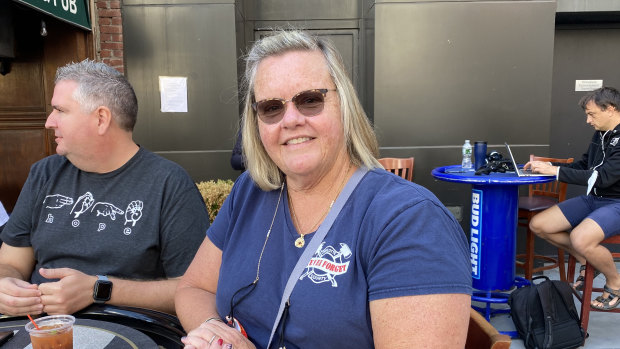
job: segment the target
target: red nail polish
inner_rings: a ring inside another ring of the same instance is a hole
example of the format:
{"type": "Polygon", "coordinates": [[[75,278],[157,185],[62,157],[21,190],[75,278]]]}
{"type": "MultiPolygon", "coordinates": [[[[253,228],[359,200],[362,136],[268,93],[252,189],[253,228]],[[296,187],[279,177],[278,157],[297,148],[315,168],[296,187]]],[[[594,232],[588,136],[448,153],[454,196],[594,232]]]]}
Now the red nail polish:
{"type": "Polygon", "coordinates": [[[218,340],[218,345],[222,346],[221,345],[223,344],[223,340],[224,339],[220,338],[218,340]]]}

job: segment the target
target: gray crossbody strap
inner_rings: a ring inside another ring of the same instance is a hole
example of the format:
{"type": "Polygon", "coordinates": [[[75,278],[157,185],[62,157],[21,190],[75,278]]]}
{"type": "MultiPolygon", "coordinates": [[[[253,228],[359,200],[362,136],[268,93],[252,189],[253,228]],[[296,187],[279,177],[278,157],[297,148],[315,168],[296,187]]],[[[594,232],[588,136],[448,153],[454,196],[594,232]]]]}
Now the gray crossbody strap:
{"type": "Polygon", "coordinates": [[[286,303],[287,302],[298,279],[321,243],[353,191],[364,175],[368,172],[367,168],[362,166],[353,174],[337,198],[325,219],[298,260],[288,280],[282,297],[277,316],[273,325],[270,337],[269,342],[266,348],[269,348],[272,342],[274,334],[277,329],[279,323],[286,303]]]}

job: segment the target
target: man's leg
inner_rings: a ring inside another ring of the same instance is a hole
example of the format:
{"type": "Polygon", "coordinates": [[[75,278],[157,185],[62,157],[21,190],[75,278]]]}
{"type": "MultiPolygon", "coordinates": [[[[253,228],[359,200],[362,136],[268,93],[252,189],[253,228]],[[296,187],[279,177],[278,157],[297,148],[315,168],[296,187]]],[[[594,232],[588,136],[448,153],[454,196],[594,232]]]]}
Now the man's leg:
{"type": "MultiPolygon", "coordinates": [[[[606,237],[603,230],[593,219],[587,218],[574,228],[570,236],[571,242],[574,248],[597,270],[604,274],[606,279],[606,285],[611,289],[616,290],[620,289],[620,275],[617,270],[612,256],[609,250],[599,243],[606,237]]],[[[598,300],[594,300],[591,304],[597,307],[602,307],[602,301],[598,300]]],[[[615,306],[620,300],[620,298],[616,298],[609,302],[609,306],[615,306]]],[[[605,299],[609,296],[609,292],[604,292],[601,298],[605,299]]]]}
{"type": "Polygon", "coordinates": [[[557,205],[552,207],[537,214],[531,219],[529,227],[537,236],[547,241],[557,247],[566,250],[572,255],[583,265],[585,265],[585,258],[577,251],[575,251],[572,245],[569,232],[572,228],[571,225],[557,205]]]}
{"type": "MultiPolygon", "coordinates": [[[[561,209],[556,205],[534,216],[530,223],[530,228],[536,235],[557,247],[565,250],[569,253],[584,267],[586,263],[586,259],[582,254],[573,247],[571,240],[571,234],[572,227],[561,209]]],[[[585,268],[580,268],[580,274],[572,285],[576,289],[580,290],[583,286],[585,275],[585,268]]]]}

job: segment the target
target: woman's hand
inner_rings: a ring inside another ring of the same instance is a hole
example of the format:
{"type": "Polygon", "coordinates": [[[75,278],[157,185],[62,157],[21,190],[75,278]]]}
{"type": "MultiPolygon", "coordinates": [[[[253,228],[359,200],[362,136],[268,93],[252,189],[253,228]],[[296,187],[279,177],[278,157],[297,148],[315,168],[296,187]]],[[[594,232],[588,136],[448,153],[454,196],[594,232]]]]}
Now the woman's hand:
{"type": "Polygon", "coordinates": [[[219,348],[228,349],[255,349],[254,345],[238,331],[221,321],[209,321],[203,323],[197,328],[189,332],[186,337],[182,338],[182,341],[185,345],[184,349],[221,349],[219,348]]]}

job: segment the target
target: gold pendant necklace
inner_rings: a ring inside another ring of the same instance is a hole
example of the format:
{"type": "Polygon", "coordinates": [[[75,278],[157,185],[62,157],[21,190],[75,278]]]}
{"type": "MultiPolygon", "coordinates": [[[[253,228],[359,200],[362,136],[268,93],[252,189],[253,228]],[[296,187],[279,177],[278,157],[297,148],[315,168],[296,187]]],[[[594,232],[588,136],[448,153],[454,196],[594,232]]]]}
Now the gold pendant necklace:
{"type": "MultiPolygon", "coordinates": [[[[304,247],[305,243],[305,238],[303,237],[307,234],[302,233],[298,233],[301,235],[295,240],[294,244],[297,248],[301,248],[304,247]]],[[[328,208],[324,213],[322,216],[312,227],[313,228],[323,221],[323,220],[331,209],[335,201],[333,199],[328,208]]],[[[296,222],[298,226],[300,226],[299,222],[296,216],[289,197],[289,207],[291,208],[291,212],[293,215],[293,217],[296,222]]],[[[314,231],[314,229],[310,229],[310,232],[314,231]]]]}
{"type": "Polygon", "coordinates": [[[300,234],[300,237],[297,238],[294,243],[297,248],[301,248],[305,245],[305,241],[304,236],[306,234],[300,234]]]}
{"type": "MultiPolygon", "coordinates": [[[[305,243],[305,238],[303,237],[307,234],[302,233],[298,233],[301,235],[295,240],[294,244],[297,248],[301,248],[304,247],[305,243]]],[[[328,208],[319,220],[314,224],[313,228],[318,225],[320,221],[321,223],[331,209],[335,201],[336,200],[332,200],[328,208]]],[[[293,209],[289,197],[289,207],[291,207],[291,211],[293,215],[294,220],[296,221],[298,226],[299,226],[299,222],[295,214],[294,209],[293,209]]],[[[311,231],[309,232],[311,232],[315,229],[311,229],[311,231]]]]}
{"type": "MultiPolygon", "coordinates": [[[[314,231],[318,228],[331,209],[334,204],[336,199],[342,190],[346,182],[347,176],[351,168],[352,164],[350,163],[344,175],[344,177],[339,190],[334,200],[332,200],[328,208],[314,225],[313,225],[308,233],[299,232],[299,236],[294,242],[295,247],[300,248],[304,247],[305,243],[305,235],[314,231]]],[[[297,226],[300,231],[303,231],[292,204],[291,198],[287,191],[287,197],[290,211],[292,214],[294,222],[297,226]]]]}

